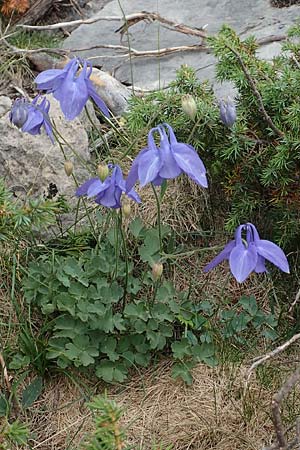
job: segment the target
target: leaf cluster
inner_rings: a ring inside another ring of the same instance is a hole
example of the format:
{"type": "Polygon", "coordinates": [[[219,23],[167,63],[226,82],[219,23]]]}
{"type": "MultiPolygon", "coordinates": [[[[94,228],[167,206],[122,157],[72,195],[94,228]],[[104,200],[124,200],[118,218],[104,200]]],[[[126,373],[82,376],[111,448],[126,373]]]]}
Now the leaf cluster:
{"type": "MultiPolygon", "coordinates": [[[[173,376],[182,378],[188,383],[192,382],[191,370],[199,360],[213,366],[218,363],[218,341],[227,340],[228,346],[238,335],[243,346],[247,341],[247,335],[252,330],[269,338],[275,338],[276,320],[260,311],[254,298],[241,300],[234,309],[219,308],[189,292],[177,292],[170,280],[155,281],[149,268],[159,257],[158,229],[146,228],[138,218],[130,224],[132,248],[136,255],[135,264],[126,265],[123,253],[116,254],[115,247],[116,232],[108,231],[109,239],[104,240],[94,249],[82,252],[79,256],[58,256],[54,251],[51,257],[45,255],[29,265],[27,278],[23,282],[25,298],[31,307],[37,307],[41,312],[47,325],[46,360],[56,363],[62,370],[74,366],[86,371],[90,369],[100,378],[107,382],[121,382],[125,380],[130,370],[148,366],[153,356],[161,354],[171,355],[175,361],[173,376]],[[272,328],[274,334],[264,334],[266,326],[272,328]]],[[[162,235],[168,241],[168,229],[164,228],[162,235]]],[[[23,355],[17,353],[11,363],[17,358],[22,362],[23,355]]]]}

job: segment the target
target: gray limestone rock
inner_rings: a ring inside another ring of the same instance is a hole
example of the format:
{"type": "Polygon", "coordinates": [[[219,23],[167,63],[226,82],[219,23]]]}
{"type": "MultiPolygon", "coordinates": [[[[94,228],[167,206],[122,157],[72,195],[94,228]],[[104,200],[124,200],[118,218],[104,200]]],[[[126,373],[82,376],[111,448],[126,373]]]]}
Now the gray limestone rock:
{"type": "MultiPolygon", "coordinates": [[[[59,194],[64,194],[68,200],[73,200],[76,187],[72,177],[68,178],[64,170],[64,158],[58,144],[53,145],[45,133],[35,136],[22,132],[10,123],[8,113],[12,102],[8,97],[0,96],[0,133],[1,137],[0,146],[0,176],[4,178],[8,187],[34,196],[47,195],[51,183],[56,186],[59,194]]],[[[64,150],[67,157],[73,161],[75,173],[81,183],[86,178],[87,172],[83,163],[89,161],[90,155],[88,148],[88,136],[79,118],[68,123],[63,117],[57,101],[49,95],[51,117],[55,122],[57,130],[76,152],[77,156],[64,144],[64,150]]]]}
{"type": "MultiPolygon", "coordinates": [[[[224,23],[230,25],[244,38],[249,35],[253,34],[260,38],[275,34],[285,34],[287,30],[300,17],[300,6],[295,5],[288,8],[280,9],[271,7],[269,0],[133,0],[121,0],[122,8],[125,14],[129,14],[144,11],[157,12],[161,15],[174,21],[197,27],[207,24],[206,30],[210,34],[216,33],[224,23]]],[[[135,85],[141,88],[151,89],[166,86],[175,77],[177,69],[184,63],[196,68],[199,80],[208,79],[215,85],[216,92],[224,94],[224,87],[215,82],[215,59],[211,54],[203,52],[183,52],[158,58],[148,57],[134,58],[131,62],[126,58],[120,56],[120,52],[106,49],[94,49],[76,53],[82,57],[98,57],[92,62],[101,66],[104,71],[110,71],[119,81],[135,85]]],[[[172,31],[155,22],[149,23],[141,22],[129,28],[130,45],[137,50],[147,50],[198,43],[197,38],[172,31]]],[[[123,21],[101,21],[95,23],[78,27],[64,42],[64,47],[68,49],[90,47],[101,44],[127,45],[127,33],[123,37],[120,43],[120,34],[115,31],[122,25],[123,21]]],[[[113,0],[94,16],[122,16],[118,0],[113,0]]],[[[279,53],[281,47],[279,43],[272,43],[261,47],[259,52],[262,58],[270,59],[279,53]]]]}
{"type": "Polygon", "coordinates": [[[107,73],[98,69],[94,68],[90,77],[98,93],[101,98],[106,104],[113,114],[117,116],[121,115],[126,110],[128,103],[128,99],[131,94],[131,90],[118,81],[118,80],[107,73]]]}

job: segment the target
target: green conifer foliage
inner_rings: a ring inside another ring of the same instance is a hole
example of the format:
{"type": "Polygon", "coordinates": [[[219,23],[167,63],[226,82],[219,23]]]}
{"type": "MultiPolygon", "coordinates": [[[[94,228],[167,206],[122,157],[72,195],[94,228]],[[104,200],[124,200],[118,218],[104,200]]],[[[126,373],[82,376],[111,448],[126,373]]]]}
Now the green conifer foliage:
{"type": "Polygon", "coordinates": [[[214,214],[225,218],[226,230],[231,231],[240,223],[247,221],[256,223],[261,231],[287,248],[299,240],[300,166],[300,26],[291,29],[281,55],[272,61],[261,61],[257,55],[258,44],[252,36],[242,42],[234,31],[225,25],[216,37],[211,38],[207,41],[218,60],[217,69],[217,79],[222,82],[230,80],[236,87],[237,120],[231,128],[226,128],[220,120],[218,102],[209,84],[199,82],[194,71],[186,66],[180,68],[176,81],[171,85],[170,89],[152,93],[145,97],[134,97],[131,101],[131,108],[127,118],[127,127],[135,138],[139,130],[147,130],[158,123],[167,122],[173,127],[179,139],[189,143],[197,149],[209,172],[211,204],[214,209],[214,214]],[[192,120],[182,111],[181,102],[183,94],[192,94],[197,103],[197,116],[192,120]]]}

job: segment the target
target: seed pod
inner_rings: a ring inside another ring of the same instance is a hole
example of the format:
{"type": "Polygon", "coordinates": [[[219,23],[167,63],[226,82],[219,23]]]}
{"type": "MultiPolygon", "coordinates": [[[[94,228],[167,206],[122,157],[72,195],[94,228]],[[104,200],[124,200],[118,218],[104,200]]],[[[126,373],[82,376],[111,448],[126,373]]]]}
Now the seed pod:
{"type": "Polygon", "coordinates": [[[155,263],[152,268],[152,275],[154,280],[157,281],[161,276],[163,272],[163,267],[162,263],[155,263]]]}
{"type": "Polygon", "coordinates": [[[230,98],[226,99],[228,100],[220,100],[219,106],[220,112],[220,118],[222,122],[225,126],[230,127],[233,125],[236,120],[236,107],[234,101],[230,98]]]}
{"type": "Polygon", "coordinates": [[[102,182],[106,179],[109,174],[109,169],[107,165],[99,164],[97,168],[97,170],[99,177],[102,182]]]}
{"type": "Polygon", "coordinates": [[[197,107],[196,102],[193,96],[189,94],[185,94],[187,95],[183,95],[181,101],[183,111],[185,112],[190,119],[194,120],[196,116],[197,112],[197,107]]]}
{"type": "Polygon", "coordinates": [[[64,169],[67,176],[69,177],[73,172],[74,167],[72,161],[68,160],[66,160],[64,164],[64,169]]]}
{"type": "Polygon", "coordinates": [[[125,218],[126,218],[130,217],[131,213],[131,206],[129,202],[128,201],[124,201],[126,202],[123,202],[122,207],[122,211],[125,218]]]}
{"type": "Polygon", "coordinates": [[[13,105],[10,113],[9,116],[11,123],[12,123],[19,128],[20,128],[24,125],[27,120],[28,116],[28,104],[25,98],[20,98],[16,99],[13,105]]]}

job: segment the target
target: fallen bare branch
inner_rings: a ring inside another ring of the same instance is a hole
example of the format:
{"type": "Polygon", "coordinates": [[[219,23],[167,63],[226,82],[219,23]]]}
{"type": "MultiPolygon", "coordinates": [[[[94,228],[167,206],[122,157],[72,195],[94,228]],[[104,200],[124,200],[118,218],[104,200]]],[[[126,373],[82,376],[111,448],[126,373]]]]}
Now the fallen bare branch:
{"type": "Polygon", "coordinates": [[[248,384],[252,373],[254,369],[255,369],[260,365],[283,351],[291,345],[300,338],[300,333],[299,333],[294,335],[294,336],[284,343],[276,348],[272,351],[266,354],[255,359],[255,361],[250,367],[247,373],[246,384],[246,388],[248,384]]]}
{"type": "MultiPolygon", "coordinates": [[[[282,401],[289,395],[291,391],[300,380],[300,365],[296,370],[285,382],[277,394],[274,395],[271,407],[272,410],[273,420],[275,430],[279,446],[279,448],[283,450],[287,449],[288,443],[286,438],[284,429],[281,417],[280,408],[282,401]]],[[[296,445],[299,444],[298,439],[296,445]]]]}
{"type": "Polygon", "coordinates": [[[107,45],[101,44],[89,47],[84,48],[70,49],[50,48],[28,49],[21,49],[11,46],[9,43],[10,53],[21,54],[27,55],[39,53],[46,53],[60,55],[68,55],[71,53],[79,53],[85,51],[96,49],[108,49],[125,51],[128,53],[117,55],[101,55],[93,57],[87,59],[93,59],[101,57],[106,58],[117,58],[115,57],[125,58],[131,56],[132,58],[145,57],[156,57],[167,56],[174,53],[189,51],[202,51],[209,52],[209,48],[201,44],[197,44],[184,46],[179,46],[166,48],[162,48],[158,50],[149,50],[141,51],[121,45],[107,45]]]}
{"type": "Polygon", "coordinates": [[[78,20],[67,22],[61,22],[56,24],[41,26],[21,25],[23,24],[17,25],[23,28],[33,30],[52,30],[61,28],[72,27],[79,25],[86,24],[90,24],[101,21],[126,21],[116,32],[124,33],[128,28],[141,21],[146,21],[151,22],[156,20],[163,24],[167,25],[175,30],[185,34],[197,36],[202,38],[206,38],[207,34],[202,28],[198,28],[190,27],[186,25],[177,23],[161,16],[157,13],[144,11],[137,13],[131,14],[124,17],[118,16],[105,16],[94,18],[82,20],[78,20]]]}
{"type": "Polygon", "coordinates": [[[300,298],[300,287],[295,297],[295,299],[291,305],[288,312],[290,313],[295,305],[299,302],[300,298]]]}

